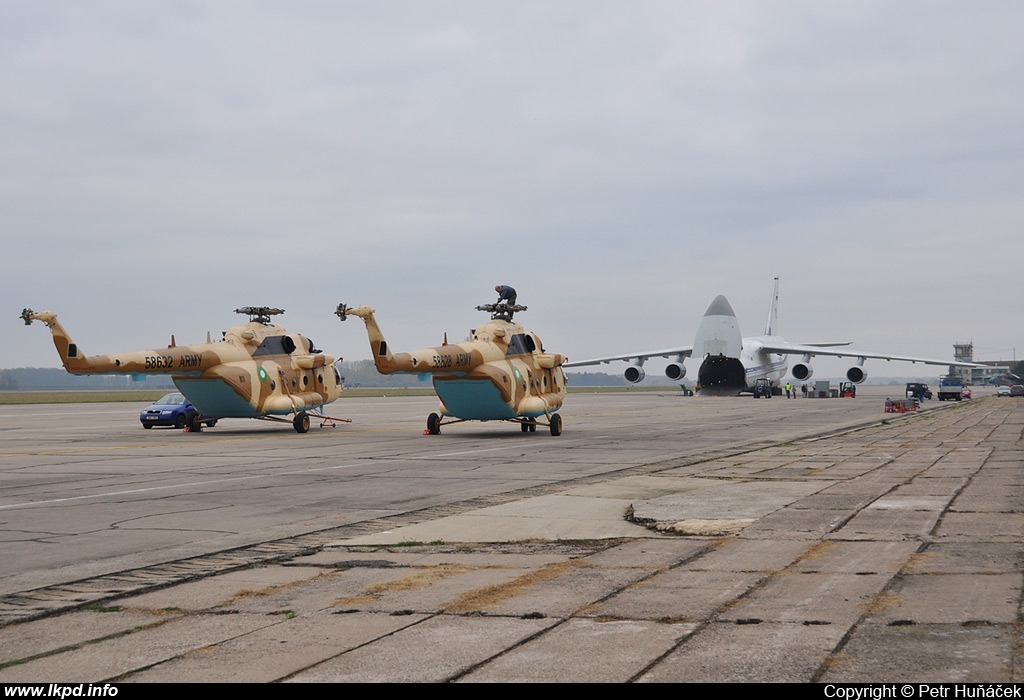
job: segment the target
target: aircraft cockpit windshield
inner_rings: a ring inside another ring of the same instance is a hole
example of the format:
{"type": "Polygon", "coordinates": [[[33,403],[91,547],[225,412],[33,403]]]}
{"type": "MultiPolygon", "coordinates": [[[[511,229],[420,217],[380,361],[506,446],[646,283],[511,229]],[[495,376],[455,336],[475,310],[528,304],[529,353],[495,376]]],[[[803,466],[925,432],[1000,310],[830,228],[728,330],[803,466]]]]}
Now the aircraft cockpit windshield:
{"type": "Polygon", "coordinates": [[[524,333],[513,334],[509,342],[506,355],[513,355],[530,354],[536,350],[536,344],[532,336],[524,333]]]}
{"type": "Polygon", "coordinates": [[[290,336],[284,335],[278,336],[269,336],[263,339],[260,345],[253,353],[253,357],[268,355],[289,355],[296,350],[296,346],[294,341],[290,336]]]}

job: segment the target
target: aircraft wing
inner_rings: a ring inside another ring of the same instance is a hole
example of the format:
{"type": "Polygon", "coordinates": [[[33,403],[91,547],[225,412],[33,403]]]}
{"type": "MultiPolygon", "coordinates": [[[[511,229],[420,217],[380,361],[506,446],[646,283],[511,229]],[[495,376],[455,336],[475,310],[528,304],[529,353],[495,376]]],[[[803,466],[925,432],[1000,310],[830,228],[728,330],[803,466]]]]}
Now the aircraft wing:
{"type": "Polygon", "coordinates": [[[765,351],[781,354],[805,354],[810,356],[821,355],[842,358],[846,357],[853,358],[876,359],[890,361],[900,361],[933,365],[963,367],[983,367],[983,365],[948,360],[934,359],[861,351],[846,348],[840,349],[829,349],[839,345],[846,345],[846,343],[794,344],[776,339],[766,339],[759,344],[765,351]]]}
{"type": "Polygon", "coordinates": [[[615,361],[634,361],[645,360],[652,357],[662,357],[666,358],[681,357],[691,357],[693,346],[681,346],[683,347],[670,348],[658,350],[624,354],[613,356],[564,363],[562,367],[575,367],[602,364],[606,364],[615,361]]]}

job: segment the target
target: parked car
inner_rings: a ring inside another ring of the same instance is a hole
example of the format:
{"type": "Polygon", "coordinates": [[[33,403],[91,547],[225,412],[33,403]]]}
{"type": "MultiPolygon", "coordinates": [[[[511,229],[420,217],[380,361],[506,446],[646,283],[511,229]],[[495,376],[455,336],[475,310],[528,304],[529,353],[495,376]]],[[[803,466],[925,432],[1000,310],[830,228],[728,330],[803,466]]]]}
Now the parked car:
{"type": "Polygon", "coordinates": [[[921,399],[922,392],[925,399],[932,399],[933,395],[927,383],[908,382],[906,385],[906,394],[908,398],[912,398],[921,399]]]}
{"type": "MultiPolygon", "coordinates": [[[[149,429],[155,426],[172,426],[179,429],[191,424],[192,419],[200,413],[193,406],[181,393],[173,392],[165,395],[151,405],[142,410],[140,414],[140,419],[143,428],[149,429]]],[[[209,427],[213,427],[218,419],[204,419],[200,421],[209,427]]]]}
{"type": "Polygon", "coordinates": [[[1010,386],[1010,396],[1024,396],[1024,385],[1016,384],[1010,386]]]}
{"type": "Polygon", "coordinates": [[[1010,390],[1010,386],[1006,385],[1000,385],[997,387],[996,396],[1010,396],[1011,394],[1010,390]]]}

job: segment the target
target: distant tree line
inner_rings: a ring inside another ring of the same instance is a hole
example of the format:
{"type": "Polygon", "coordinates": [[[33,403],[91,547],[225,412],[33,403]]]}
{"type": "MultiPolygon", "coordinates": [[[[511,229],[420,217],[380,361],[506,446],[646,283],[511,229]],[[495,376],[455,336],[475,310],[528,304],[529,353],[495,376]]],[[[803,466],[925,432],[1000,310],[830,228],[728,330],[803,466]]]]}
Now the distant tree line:
{"type": "Polygon", "coordinates": [[[405,388],[430,387],[430,375],[402,374],[382,375],[376,369],[373,360],[361,360],[352,362],[342,362],[338,368],[344,380],[344,386],[352,388],[365,387],[373,388],[382,387],[400,387],[405,388]]]}
{"type": "Polygon", "coordinates": [[[169,377],[146,375],[135,381],[130,376],[120,375],[104,375],[82,376],[71,375],[62,368],[14,368],[0,371],[0,390],[72,390],[95,389],[113,390],[122,389],[155,389],[174,388],[169,377]]]}

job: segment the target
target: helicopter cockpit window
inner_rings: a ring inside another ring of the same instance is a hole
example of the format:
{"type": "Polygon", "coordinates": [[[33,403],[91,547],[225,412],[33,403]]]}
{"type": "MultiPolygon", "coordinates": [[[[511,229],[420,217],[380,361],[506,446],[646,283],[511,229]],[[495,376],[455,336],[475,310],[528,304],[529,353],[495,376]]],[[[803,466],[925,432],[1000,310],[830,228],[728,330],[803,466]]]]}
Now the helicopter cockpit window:
{"type": "Polygon", "coordinates": [[[287,354],[291,354],[296,348],[294,340],[288,336],[267,336],[261,343],[257,349],[253,352],[253,356],[287,354]]]}
{"type": "Polygon", "coordinates": [[[530,354],[536,350],[536,344],[531,336],[524,334],[515,334],[510,338],[506,355],[530,354]]]}
{"type": "Polygon", "coordinates": [[[316,348],[312,340],[308,338],[304,338],[308,347],[308,354],[317,354],[322,352],[316,348]]]}

